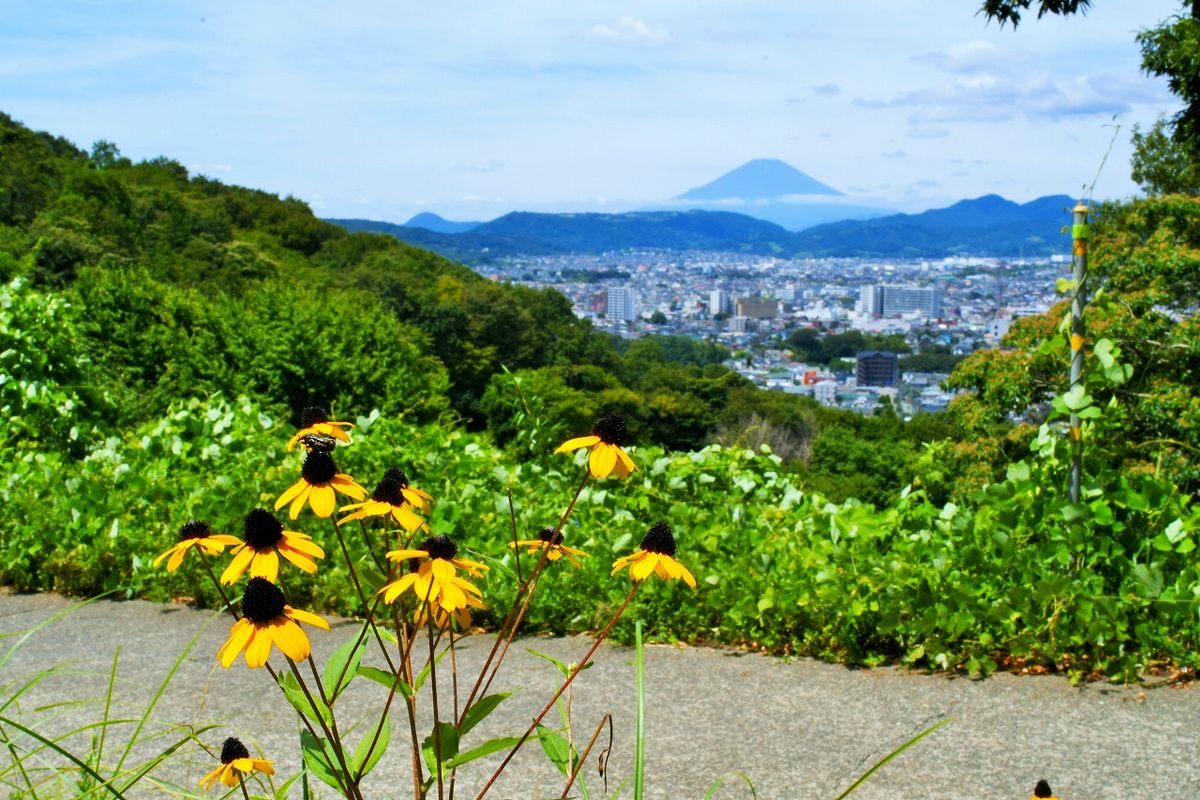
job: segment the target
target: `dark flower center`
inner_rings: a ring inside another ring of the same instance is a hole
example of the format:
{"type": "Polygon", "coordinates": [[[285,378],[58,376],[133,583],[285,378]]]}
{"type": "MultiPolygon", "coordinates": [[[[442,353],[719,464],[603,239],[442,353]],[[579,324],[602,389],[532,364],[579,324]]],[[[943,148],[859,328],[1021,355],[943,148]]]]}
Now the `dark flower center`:
{"type": "Polygon", "coordinates": [[[244,525],[244,537],[247,544],[253,549],[262,551],[273,548],[282,539],[283,527],[273,515],[264,509],[259,508],[253,510],[247,515],[244,525]]]}
{"type": "Polygon", "coordinates": [[[185,523],[181,528],[179,532],[179,539],[183,540],[201,538],[208,536],[211,532],[209,525],[204,521],[192,519],[185,523]]]}
{"type": "Polygon", "coordinates": [[[255,623],[262,624],[267,623],[283,614],[285,599],[281,590],[270,581],[261,577],[254,577],[248,582],[242,598],[242,612],[245,617],[255,623]]]}
{"type": "Polygon", "coordinates": [[[379,502],[384,502],[394,506],[399,506],[405,504],[405,499],[401,491],[402,487],[400,483],[385,476],[376,487],[372,494],[372,500],[379,502]]]}
{"type": "Polygon", "coordinates": [[[1053,796],[1050,786],[1046,780],[1042,779],[1037,782],[1034,791],[1034,796],[1040,798],[1049,798],[1053,796]]]}
{"type": "Polygon", "coordinates": [[[250,754],[245,745],[238,739],[234,737],[229,737],[224,742],[220,756],[222,763],[228,764],[240,758],[249,758],[250,754]]]}
{"type": "Polygon", "coordinates": [[[445,535],[438,535],[425,540],[418,549],[426,551],[431,559],[443,559],[448,560],[454,558],[457,553],[457,547],[451,539],[445,535]]]}
{"type": "Polygon", "coordinates": [[[671,528],[664,522],[657,522],[649,528],[641,543],[641,550],[673,557],[676,552],[676,543],[671,528]]]}
{"type": "Polygon", "coordinates": [[[627,435],[627,428],[624,416],[620,413],[610,412],[595,423],[592,433],[600,438],[604,443],[620,446],[624,445],[627,435]]]}
{"type": "Polygon", "coordinates": [[[302,412],[300,428],[307,428],[319,423],[328,422],[328,416],[326,410],[321,407],[314,406],[310,407],[305,407],[302,412]]]}
{"type": "Polygon", "coordinates": [[[561,544],[564,539],[563,534],[559,531],[552,527],[548,527],[543,529],[538,533],[537,538],[542,541],[552,544],[561,544]]]}
{"type": "Polygon", "coordinates": [[[311,485],[318,485],[327,484],[337,475],[337,467],[331,455],[328,451],[320,449],[310,450],[306,457],[302,469],[302,478],[311,485]]]}
{"type": "Polygon", "coordinates": [[[387,468],[383,478],[385,480],[394,480],[399,484],[401,488],[405,488],[409,486],[409,481],[404,471],[396,467],[387,468]]]}

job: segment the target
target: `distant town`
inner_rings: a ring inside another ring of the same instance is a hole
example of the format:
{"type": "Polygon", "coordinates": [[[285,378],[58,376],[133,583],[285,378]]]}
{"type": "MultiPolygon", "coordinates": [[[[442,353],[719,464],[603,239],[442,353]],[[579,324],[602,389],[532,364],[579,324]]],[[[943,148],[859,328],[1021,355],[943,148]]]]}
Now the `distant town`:
{"type": "Polygon", "coordinates": [[[1044,313],[1057,299],[1055,281],[1069,270],[1069,257],[1010,259],[958,257],[933,260],[827,259],[783,259],[716,252],[633,250],[607,254],[511,257],[482,271],[494,280],[557,289],[571,300],[578,315],[591,320],[598,329],[629,338],[651,335],[679,335],[719,342],[731,350],[730,366],[760,387],[813,397],[822,403],[872,415],[888,404],[903,417],[944,409],[953,395],[940,385],[949,374],[950,364],[978,349],[997,346],[1015,318],[1044,313]],[[889,346],[863,350],[809,363],[797,357],[795,342],[885,342],[889,346]]]}

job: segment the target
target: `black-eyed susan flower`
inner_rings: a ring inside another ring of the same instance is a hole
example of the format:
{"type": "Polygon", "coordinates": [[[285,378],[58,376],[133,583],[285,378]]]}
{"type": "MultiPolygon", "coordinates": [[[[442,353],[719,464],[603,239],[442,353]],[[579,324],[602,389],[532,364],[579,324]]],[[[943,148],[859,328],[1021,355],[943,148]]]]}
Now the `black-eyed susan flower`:
{"type": "Polygon", "coordinates": [[[200,780],[200,786],[207,790],[218,781],[231,788],[236,787],[245,777],[257,772],[274,776],[274,768],[270,760],[252,758],[246,746],[237,738],[229,737],[224,742],[220,756],[221,765],[206,775],[200,780]]]}
{"type": "Polygon", "coordinates": [[[217,654],[217,660],[227,669],[244,650],[246,664],[252,668],[262,667],[267,661],[273,645],[295,662],[308,658],[311,651],[309,639],[298,623],[302,622],[330,631],[330,625],[318,615],[287,606],[282,591],[269,580],[255,576],[248,582],[242,598],[242,618],[233,624],[228,638],[217,654]]]}
{"type": "Polygon", "coordinates": [[[583,448],[590,448],[589,459],[589,468],[592,476],[603,479],[613,472],[622,479],[638,468],[623,449],[627,436],[627,428],[624,416],[618,413],[610,412],[596,422],[591,435],[570,439],[557,448],[556,453],[568,452],[583,448]]]}
{"type": "Polygon", "coordinates": [[[1047,781],[1043,779],[1037,782],[1031,800],[1056,800],[1056,799],[1047,781]]]}
{"type": "Polygon", "coordinates": [[[428,513],[432,499],[428,493],[410,486],[406,474],[398,468],[393,467],[387,470],[368,500],[362,503],[348,505],[341,508],[339,512],[352,512],[338,520],[339,525],[352,520],[375,516],[389,516],[405,529],[411,533],[427,525],[413,510],[415,508],[428,513]]]}
{"type": "Polygon", "coordinates": [[[631,555],[620,558],[613,564],[612,575],[629,566],[631,578],[635,581],[641,581],[653,573],[665,580],[676,580],[681,579],[690,587],[694,589],[696,585],[694,575],[675,559],[676,543],[671,529],[665,522],[657,522],[649,528],[641,543],[639,550],[631,555]]]}
{"type": "Polygon", "coordinates": [[[340,473],[330,451],[325,448],[312,448],[305,457],[300,480],[284,492],[276,501],[273,507],[277,510],[290,503],[289,517],[295,520],[307,502],[318,517],[327,518],[331,516],[336,506],[336,491],[360,501],[366,497],[366,491],[348,475],[340,473]]]}
{"type": "Polygon", "coordinates": [[[525,547],[530,554],[537,554],[544,550],[548,551],[546,557],[548,561],[555,561],[565,556],[574,566],[579,567],[580,563],[577,557],[588,557],[588,554],[580,550],[562,545],[564,538],[562,532],[548,526],[540,531],[537,538],[533,540],[522,540],[508,543],[510,548],[525,547]]]}
{"type": "MultiPolygon", "coordinates": [[[[407,591],[411,591],[422,606],[427,599],[430,608],[453,615],[469,606],[483,608],[482,602],[468,603],[468,597],[481,598],[482,592],[471,583],[457,575],[457,570],[461,569],[471,576],[479,577],[489,568],[479,562],[457,558],[457,547],[448,536],[438,535],[428,539],[417,548],[389,551],[386,557],[398,563],[411,560],[412,571],[383,587],[380,591],[385,602],[391,604],[407,591]]],[[[419,606],[417,613],[421,619],[419,606]]]]}
{"type": "Polygon", "coordinates": [[[324,557],[324,550],[303,533],[285,530],[272,513],[261,508],[252,510],[246,517],[244,525],[245,542],[237,542],[238,546],[231,551],[233,559],[221,575],[220,581],[224,584],[232,584],[249,569],[251,577],[261,577],[271,581],[277,580],[280,555],[304,571],[310,573],[316,572],[315,559],[324,557]]]}
{"type": "Polygon", "coordinates": [[[301,419],[301,428],[289,441],[287,447],[289,451],[293,449],[296,443],[306,436],[313,435],[331,437],[348,445],[351,441],[348,430],[355,426],[350,422],[329,420],[327,412],[323,407],[305,407],[302,412],[301,419]]]}
{"type": "Polygon", "coordinates": [[[242,541],[231,535],[213,533],[207,523],[199,520],[190,520],[181,527],[177,543],[171,548],[157,557],[152,564],[157,567],[163,560],[169,557],[167,564],[167,572],[173,572],[180,566],[185,555],[191,549],[196,548],[208,555],[214,555],[222,553],[225,547],[239,545],[242,541]]]}

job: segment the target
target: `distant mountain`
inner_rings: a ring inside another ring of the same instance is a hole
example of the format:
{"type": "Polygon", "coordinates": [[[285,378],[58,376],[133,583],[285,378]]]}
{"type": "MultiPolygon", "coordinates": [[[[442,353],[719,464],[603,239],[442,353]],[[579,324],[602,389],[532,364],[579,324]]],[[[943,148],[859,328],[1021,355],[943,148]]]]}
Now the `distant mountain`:
{"type": "Polygon", "coordinates": [[[679,195],[676,200],[710,201],[734,198],[745,200],[774,200],[793,195],[815,195],[842,196],[843,193],[819,181],[778,159],[754,159],[706,184],[679,195]]]}
{"type": "Polygon", "coordinates": [[[421,212],[403,224],[407,227],[418,227],[439,233],[448,233],[453,234],[467,232],[483,223],[472,221],[450,221],[432,212],[421,212]]]}
{"type": "Polygon", "coordinates": [[[632,249],[707,250],[787,257],[878,257],[939,258],[956,255],[997,256],[1034,256],[1068,252],[1070,243],[1061,234],[1062,225],[1069,225],[1073,199],[1065,195],[1047,196],[1021,205],[993,194],[918,214],[897,214],[870,220],[850,220],[816,226],[797,233],[748,215],[719,211],[643,211],[620,214],[556,214],[514,212],[461,233],[439,233],[425,228],[362,220],[328,220],[349,229],[382,232],[464,263],[479,265],[509,256],[607,252],[632,249]]]}
{"type": "Polygon", "coordinates": [[[742,214],[777,224],[790,230],[796,231],[824,223],[849,219],[863,219],[890,214],[891,210],[858,205],[847,201],[844,194],[778,159],[754,159],[702,186],[690,190],[655,208],[717,210],[742,214]]]}
{"type": "Polygon", "coordinates": [[[1019,204],[996,195],[987,195],[974,199],[961,201],[949,207],[915,214],[900,214],[863,221],[845,221],[813,227],[796,234],[797,250],[813,256],[945,257],[951,255],[1041,255],[1066,252],[1061,228],[1071,223],[1071,211],[1076,201],[1068,195],[1054,195],[1019,204]]]}

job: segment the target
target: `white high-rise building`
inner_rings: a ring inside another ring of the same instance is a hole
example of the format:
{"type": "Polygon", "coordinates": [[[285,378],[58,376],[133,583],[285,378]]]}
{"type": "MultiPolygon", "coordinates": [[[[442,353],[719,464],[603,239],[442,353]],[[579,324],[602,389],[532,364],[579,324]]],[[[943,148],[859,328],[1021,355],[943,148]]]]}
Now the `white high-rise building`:
{"type": "Polygon", "coordinates": [[[628,287],[614,287],[607,290],[606,317],[611,320],[630,321],[638,319],[638,305],[637,298],[632,288],[628,287]]]}
{"type": "Polygon", "coordinates": [[[874,316],[899,316],[907,314],[917,313],[928,318],[936,318],[941,316],[941,296],[939,287],[926,287],[887,285],[865,285],[860,288],[860,296],[857,306],[859,313],[874,316]]]}
{"type": "Polygon", "coordinates": [[[709,300],[709,313],[714,316],[721,313],[730,314],[734,311],[734,302],[732,296],[728,291],[721,289],[714,289],[710,291],[709,300]]]}

